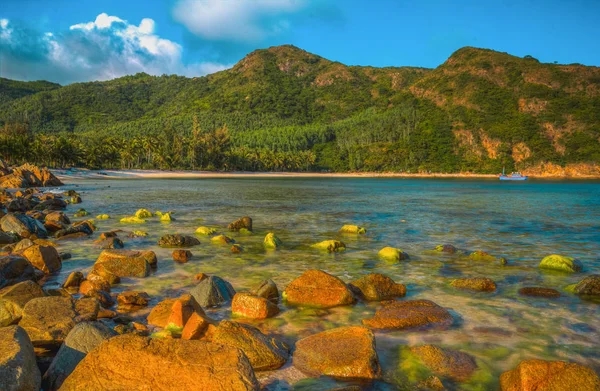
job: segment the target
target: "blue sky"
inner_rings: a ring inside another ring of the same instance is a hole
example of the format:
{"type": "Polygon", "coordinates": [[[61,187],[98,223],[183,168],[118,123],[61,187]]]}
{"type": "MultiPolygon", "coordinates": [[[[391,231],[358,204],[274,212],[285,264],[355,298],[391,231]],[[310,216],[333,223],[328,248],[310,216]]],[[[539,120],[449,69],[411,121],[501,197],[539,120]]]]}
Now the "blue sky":
{"type": "Polygon", "coordinates": [[[23,80],[46,79],[64,84],[81,81],[104,80],[138,72],[200,76],[229,67],[254,49],[289,43],[327,58],[353,65],[435,67],[445,61],[451,53],[463,46],[485,47],[521,56],[529,54],[545,62],[575,63],[600,66],[600,0],[523,0],[519,1],[431,0],[414,1],[392,0],[170,0],[151,1],[123,0],[2,0],[0,7],[0,76],[23,80]]]}

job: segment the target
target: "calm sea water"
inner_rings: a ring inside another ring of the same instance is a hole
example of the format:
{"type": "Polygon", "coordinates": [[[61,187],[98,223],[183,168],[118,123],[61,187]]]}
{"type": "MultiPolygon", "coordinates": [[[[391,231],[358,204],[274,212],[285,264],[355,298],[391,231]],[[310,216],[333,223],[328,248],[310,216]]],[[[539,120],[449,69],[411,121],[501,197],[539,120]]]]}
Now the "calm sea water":
{"type": "MultiPolygon", "coordinates": [[[[431,343],[462,350],[476,357],[480,369],[470,382],[449,388],[490,390],[497,389],[499,374],[514,367],[523,359],[535,358],[577,361],[600,370],[600,305],[566,293],[558,300],[519,297],[517,290],[524,286],[544,286],[561,290],[592,273],[600,273],[600,182],[545,182],[505,183],[494,180],[356,179],[261,179],[242,179],[160,180],[78,180],[69,185],[82,193],[83,207],[93,215],[108,213],[113,219],[97,223],[100,232],[118,228],[125,230],[141,229],[150,233],[145,239],[125,239],[126,248],[155,250],[159,258],[159,268],[150,278],[125,280],[113,290],[142,289],[153,297],[152,305],[164,298],[178,296],[194,287],[194,274],[201,272],[218,275],[230,281],[238,291],[246,290],[266,278],[272,278],[282,291],[290,281],[308,269],[318,268],[338,276],[348,282],[370,272],[384,273],[407,286],[407,298],[426,298],[450,309],[457,320],[456,325],[448,331],[376,333],[377,348],[382,364],[385,381],[370,386],[374,389],[386,389],[404,382],[407,370],[400,370],[402,353],[406,346],[431,343]],[[253,217],[255,233],[249,236],[231,234],[247,251],[241,254],[231,254],[228,247],[215,246],[202,236],[201,245],[193,248],[194,259],[183,265],[173,263],[169,250],[156,247],[159,236],[168,233],[192,234],[200,224],[225,230],[228,223],[245,214],[253,217]],[[481,250],[509,259],[508,265],[471,262],[462,257],[433,255],[427,251],[442,243],[449,243],[466,252],[481,250]],[[579,258],[585,266],[584,273],[571,275],[539,271],[537,263],[552,252],[579,258]],[[484,276],[494,279],[498,285],[497,293],[463,293],[448,286],[453,277],[484,276]],[[173,211],[177,221],[167,224],[153,220],[138,226],[120,224],[118,219],[142,207],[152,210],[173,211]],[[411,256],[409,260],[390,265],[377,259],[376,252],[387,245],[401,248],[411,256]],[[347,245],[347,252],[333,255],[324,254],[309,248],[310,244],[327,239],[340,239],[347,245]],[[261,245],[264,235],[272,230],[285,242],[282,251],[266,253],[261,245]],[[357,224],[368,229],[367,235],[346,236],[336,233],[343,224],[357,224]]],[[[254,323],[264,331],[277,335],[291,344],[299,338],[336,326],[357,325],[376,311],[377,303],[318,311],[282,307],[282,313],[276,318],[254,323]]],[[[327,379],[306,380],[288,364],[283,370],[257,374],[271,390],[303,389],[320,390],[339,384],[327,379]]],[[[49,282],[61,283],[72,270],[89,270],[101,250],[93,247],[90,240],[63,242],[60,251],[70,251],[74,258],[64,262],[62,273],[49,282]]],[[[230,317],[230,308],[207,311],[212,316],[220,319],[230,317]]],[[[78,206],[71,206],[68,213],[73,214],[78,206]]],[[[148,311],[135,314],[143,318],[148,311]]]]}

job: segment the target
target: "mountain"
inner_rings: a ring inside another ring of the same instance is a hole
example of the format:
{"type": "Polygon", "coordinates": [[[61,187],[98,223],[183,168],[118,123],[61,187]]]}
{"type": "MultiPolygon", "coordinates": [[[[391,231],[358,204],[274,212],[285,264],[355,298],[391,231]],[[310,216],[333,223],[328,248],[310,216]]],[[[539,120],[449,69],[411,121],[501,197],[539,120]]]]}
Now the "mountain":
{"type": "MultiPolygon", "coordinates": [[[[563,167],[577,165],[582,170],[596,170],[600,161],[600,68],[578,65],[545,64],[529,56],[521,58],[490,50],[468,47],[460,49],[436,69],[405,67],[381,68],[343,65],[288,45],[253,51],[230,69],[204,77],[134,75],[103,82],[78,83],[62,87],[48,83],[39,85],[0,79],[0,122],[5,128],[18,125],[30,134],[84,140],[88,144],[99,138],[139,138],[172,132],[189,141],[194,127],[208,133],[226,125],[230,136],[231,150],[221,164],[230,169],[270,169],[243,162],[249,153],[266,156],[267,152],[287,154],[312,153],[315,161],[305,169],[389,171],[497,172],[504,167],[544,171],[543,167],[563,167]]],[[[182,159],[180,167],[196,166],[182,159]]],[[[271,169],[290,168],[281,163],[271,169]]],[[[138,160],[150,164],[152,159],[138,160]]]]}

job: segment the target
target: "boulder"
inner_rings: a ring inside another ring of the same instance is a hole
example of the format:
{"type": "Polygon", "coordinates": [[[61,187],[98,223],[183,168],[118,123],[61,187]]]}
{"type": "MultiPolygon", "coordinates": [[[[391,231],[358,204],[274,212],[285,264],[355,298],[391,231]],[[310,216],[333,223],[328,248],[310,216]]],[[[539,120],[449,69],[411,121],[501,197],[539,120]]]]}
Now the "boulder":
{"type": "Polygon", "coordinates": [[[500,386],[502,391],[576,391],[595,391],[600,390],[600,379],[596,373],[590,368],[579,364],[560,361],[547,361],[534,359],[523,361],[514,369],[503,373],[500,377],[500,386]]]}
{"type": "Polygon", "coordinates": [[[0,256],[0,288],[12,285],[22,281],[33,280],[37,280],[37,278],[35,270],[31,263],[24,257],[15,255],[10,255],[6,256],[0,256]]]}
{"type": "Polygon", "coordinates": [[[209,343],[202,341],[174,339],[154,339],[129,334],[111,338],[103,342],[80,362],[73,372],[62,384],[61,391],[83,390],[98,391],[109,389],[122,390],[142,389],[147,390],[229,390],[234,391],[259,390],[260,388],[248,359],[241,350],[230,346],[209,343]]]}
{"type": "Polygon", "coordinates": [[[73,239],[87,236],[92,235],[95,230],[94,225],[89,221],[85,220],[80,222],[75,223],[71,226],[65,229],[57,231],[54,235],[57,239],[62,239],[60,240],[69,239],[73,239]]]}
{"type": "Polygon", "coordinates": [[[194,312],[189,318],[186,323],[182,331],[181,338],[184,339],[201,339],[205,334],[210,322],[206,316],[203,316],[196,312],[194,312]]]}
{"type": "Polygon", "coordinates": [[[265,237],[263,243],[265,248],[270,249],[275,249],[281,246],[282,242],[274,233],[270,232],[265,237]]]}
{"type": "Polygon", "coordinates": [[[85,295],[85,297],[90,298],[94,298],[98,301],[101,306],[105,308],[109,308],[114,305],[114,300],[110,294],[106,291],[93,289],[88,291],[85,295]]]}
{"type": "Polygon", "coordinates": [[[218,232],[217,231],[216,229],[203,226],[199,227],[198,227],[195,232],[196,234],[201,235],[208,236],[213,235],[218,232]]]}
{"type": "Polygon", "coordinates": [[[49,342],[62,343],[75,324],[75,319],[78,314],[75,309],[75,303],[72,298],[53,296],[48,296],[31,299],[24,307],[21,320],[19,324],[26,330],[30,338],[34,344],[41,342],[49,342]]]}
{"type": "Polygon", "coordinates": [[[418,357],[421,362],[435,374],[442,377],[446,377],[459,382],[467,381],[473,374],[477,368],[476,360],[469,354],[455,350],[440,347],[433,345],[422,345],[424,346],[412,347],[410,349],[411,353],[418,357]]]}
{"type": "Polygon", "coordinates": [[[83,322],[76,325],[69,333],[42,379],[45,390],[58,390],[64,381],[89,352],[95,349],[102,342],[118,334],[101,322],[83,322]]]}
{"type": "Polygon", "coordinates": [[[452,325],[453,321],[452,315],[444,308],[429,300],[410,300],[408,301],[398,301],[384,302],[381,308],[378,309],[372,318],[363,320],[363,324],[374,329],[423,329],[428,328],[445,329],[452,325]]]}
{"type": "Polygon", "coordinates": [[[205,315],[201,307],[195,299],[189,294],[185,294],[178,298],[166,299],[158,303],[151,311],[147,318],[148,324],[164,328],[173,323],[176,327],[183,327],[192,315],[195,312],[203,316],[205,315]]]}
{"type": "Polygon", "coordinates": [[[111,291],[111,285],[106,279],[99,275],[93,272],[88,273],[88,278],[82,281],[79,285],[79,293],[83,295],[88,295],[89,292],[95,290],[109,292],[111,291]]]}
{"type": "Polygon", "coordinates": [[[119,310],[123,310],[127,311],[136,310],[140,308],[145,307],[148,305],[150,299],[149,295],[145,292],[141,291],[124,291],[117,296],[117,301],[119,310]]]}
{"type": "Polygon", "coordinates": [[[43,201],[37,205],[35,207],[36,210],[45,211],[43,210],[58,211],[63,210],[67,208],[67,202],[66,202],[60,198],[54,198],[50,199],[47,199],[43,201]]]}
{"type": "Polygon", "coordinates": [[[278,369],[285,364],[289,356],[289,347],[277,339],[266,335],[261,332],[256,328],[252,326],[240,323],[223,320],[219,324],[212,336],[212,342],[238,348],[244,352],[255,371],[278,369]]]}
{"type": "Polygon", "coordinates": [[[228,229],[231,231],[239,231],[243,228],[249,230],[247,231],[252,231],[252,220],[250,217],[246,216],[236,220],[228,225],[228,229]]]}
{"type": "Polygon", "coordinates": [[[172,254],[173,260],[178,263],[186,263],[191,259],[193,255],[191,251],[187,250],[174,250],[172,254]]]}
{"type": "Polygon", "coordinates": [[[338,378],[367,379],[377,379],[380,375],[381,371],[377,354],[375,348],[375,339],[371,331],[363,327],[352,326],[332,329],[298,340],[293,358],[293,365],[308,375],[317,377],[323,375],[338,378]]]}
{"type": "Polygon", "coordinates": [[[347,248],[343,242],[336,240],[326,240],[321,242],[311,245],[311,247],[322,251],[326,251],[330,253],[343,251],[347,248]]]}
{"type": "Polygon", "coordinates": [[[35,207],[37,203],[30,199],[21,196],[17,196],[7,203],[6,208],[8,212],[18,212],[25,213],[35,207]]]}
{"type": "Polygon", "coordinates": [[[581,281],[574,287],[574,291],[577,295],[586,296],[600,296],[600,275],[590,275],[581,281]]]}
{"type": "Polygon", "coordinates": [[[465,290],[483,292],[496,292],[496,285],[494,281],[488,278],[471,277],[469,278],[461,278],[453,280],[450,285],[458,289],[465,290]]]}
{"type": "Polygon", "coordinates": [[[236,293],[232,285],[228,282],[217,276],[209,276],[198,283],[190,292],[190,293],[202,307],[217,307],[230,301],[236,293]]]}
{"type": "Polygon", "coordinates": [[[157,263],[157,259],[155,253],[151,251],[125,250],[104,250],[97,259],[92,270],[103,270],[120,277],[146,277],[150,274],[151,268],[155,267],[157,263]]]}
{"type": "Polygon", "coordinates": [[[159,240],[157,244],[161,247],[190,247],[195,246],[200,244],[200,241],[194,237],[190,236],[183,235],[177,234],[170,234],[162,236],[159,240]]]}
{"type": "Polygon", "coordinates": [[[338,306],[354,304],[356,300],[351,291],[345,283],[338,278],[320,270],[308,270],[289,284],[282,295],[288,304],[321,308],[328,308],[338,306]]]}
{"type": "Polygon", "coordinates": [[[378,252],[378,256],[383,259],[387,261],[393,262],[397,262],[401,260],[405,260],[409,258],[408,254],[404,252],[400,249],[391,247],[384,247],[378,252]]]}
{"type": "Polygon", "coordinates": [[[21,240],[12,247],[12,252],[15,253],[19,253],[29,247],[34,245],[35,243],[31,240],[27,238],[21,240]]]}
{"type": "Polygon", "coordinates": [[[524,287],[519,289],[518,293],[523,296],[538,297],[553,298],[557,298],[561,296],[560,292],[556,290],[551,288],[537,287],[524,287]]]}
{"type": "Polygon", "coordinates": [[[37,365],[33,346],[25,330],[19,326],[14,326],[4,327],[0,328],[0,389],[8,391],[38,391],[41,387],[41,375],[37,365]]]}
{"type": "Polygon", "coordinates": [[[583,269],[581,263],[573,258],[555,254],[544,257],[538,267],[542,269],[552,270],[572,273],[575,272],[579,272],[583,269]]]}
{"type": "Polygon", "coordinates": [[[343,234],[366,234],[366,229],[362,227],[360,227],[356,225],[343,225],[339,232],[343,234]]]}
{"type": "Polygon", "coordinates": [[[23,281],[11,286],[6,287],[0,290],[0,328],[17,322],[21,319],[24,307],[32,299],[45,296],[45,294],[41,287],[36,283],[32,281],[23,281]]]}
{"type": "Polygon", "coordinates": [[[252,294],[269,300],[275,303],[279,303],[279,292],[277,286],[273,280],[269,279],[270,280],[264,280],[261,282],[251,290],[252,294]]]}
{"type": "Polygon", "coordinates": [[[405,296],[406,292],[406,287],[402,284],[395,283],[391,278],[385,275],[376,273],[371,273],[350,283],[350,286],[355,288],[359,294],[359,296],[368,301],[383,301],[405,296]]]}
{"type": "Polygon", "coordinates": [[[51,274],[59,271],[62,267],[62,262],[59,253],[54,247],[50,246],[33,245],[20,252],[33,266],[47,274],[51,274]]]}
{"type": "Polygon", "coordinates": [[[23,237],[27,237],[34,235],[39,238],[47,238],[48,233],[44,226],[40,221],[23,214],[10,213],[3,216],[0,220],[0,228],[5,232],[13,232],[23,237]]]}
{"type": "Polygon", "coordinates": [[[73,271],[75,272],[71,272],[63,284],[62,287],[66,289],[71,288],[77,288],[77,290],[84,279],[84,276],[82,272],[78,271],[73,271]]]}
{"type": "Polygon", "coordinates": [[[236,293],[232,301],[232,314],[235,316],[256,319],[264,319],[272,317],[279,313],[279,309],[277,305],[265,298],[253,295],[249,293],[236,293]]]}

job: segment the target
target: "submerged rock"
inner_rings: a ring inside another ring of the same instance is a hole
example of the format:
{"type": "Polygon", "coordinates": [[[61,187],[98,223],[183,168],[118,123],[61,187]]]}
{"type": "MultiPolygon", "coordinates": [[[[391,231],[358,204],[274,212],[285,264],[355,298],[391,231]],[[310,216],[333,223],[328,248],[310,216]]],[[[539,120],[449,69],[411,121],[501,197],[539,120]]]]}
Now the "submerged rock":
{"type": "Polygon", "coordinates": [[[590,275],[581,281],[574,287],[574,291],[577,295],[588,296],[600,296],[600,275],[590,275]]]}
{"type": "Polygon", "coordinates": [[[385,302],[372,318],[363,320],[363,324],[374,329],[421,329],[428,328],[445,329],[452,325],[453,321],[452,315],[444,308],[429,300],[410,300],[408,301],[397,301],[385,302]]]}
{"type": "Polygon", "coordinates": [[[228,229],[231,231],[240,231],[240,229],[244,228],[248,230],[248,231],[252,231],[252,218],[246,216],[236,220],[228,225],[228,229]]]}
{"type": "Polygon", "coordinates": [[[469,278],[461,278],[453,280],[450,285],[458,289],[465,290],[483,292],[496,292],[496,285],[494,281],[488,278],[482,277],[471,277],[469,278]]]}
{"type": "Polygon", "coordinates": [[[235,316],[256,319],[264,319],[275,316],[279,313],[279,309],[277,305],[268,299],[248,293],[236,293],[232,301],[232,314],[235,316]]]}
{"type": "Polygon", "coordinates": [[[211,243],[218,244],[231,244],[235,243],[235,240],[228,236],[224,235],[218,235],[211,238],[211,243]]]}
{"type": "Polygon", "coordinates": [[[153,214],[148,210],[143,208],[138,210],[137,210],[135,214],[134,214],[136,218],[141,219],[149,218],[153,217],[153,214]]]}
{"type": "Polygon", "coordinates": [[[523,296],[553,298],[557,298],[561,296],[560,292],[556,290],[551,288],[535,287],[524,287],[519,289],[518,293],[523,296]]]}
{"type": "Polygon", "coordinates": [[[120,277],[147,277],[152,267],[156,267],[157,261],[155,253],[151,251],[123,250],[104,250],[95,262],[93,270],[100,272],[105,271],[120,277]]]}
{"type": "Polygon", "coordinates": [[[265,237],[263,243],[265,248],[270,249],[275,249],[281,246],[282,242],[274,233],[270,232],[265,237]]]}
{"type": "Polygon", "coordinates": [[[289,284],[282,295],[288,304],[321,308],[328,308],[338,306],[354,304],[356,300],[351,291],[345,283],[338,278],[320,270],[308,270],[289,284]]]}
{"type": "Polygon", "coordinates": [[[582,267],[581,263],[573,258],[555,254],[544,257],[538,267],[544,269],[566,272],[572,273],[581,271],[582,267]]]}
{"type": "Polygon", "coordinates": [[[95,245],[103,249],[121,249],[125,246],[124,245],[123,241],[117,237],[107,237],[102,239],[102,238],[95,241],[95,245]]]}
{"type": "Polygon", "coordinates": [[[317,377],[323,375],[338,378],[369,379],[374,379],[380,376],[381,371],[377,354],[375,350],[375,340],[371,331],[366,328],[353,326],[354,327],[341,327],[325,331],[302,339],[297,342],[293,360],[293,365],[308,375],[317,377]]]}
{"type": "Polygon", "coordinates": [[[466,353],[446,348],[442,348],[434,345],[422,345],[424,346],[412,347],[410,349],[411,353],[418,357],[423,364],[427,367],[435,374],[439,376],[446,377],[459,382],[466,381],[473,375],[477,367],[474,357],[466,353]]]}
{"type": "Polygon", "coordinates": [[[190,293],[202,307],[212,307],[219,306],[228,302],[233,299],[233,297],[236,293],[233,287],[230,283],[219,277],[215,276],[209,276],[198,283],[190,292],[190,293]]]}
{"type": "Polygon", "coordinates": [[[495,262],[497,259],[493,256],[484,251],[478,250],[471,253],[468,258],[471,260],[475,261],[490,262],[495,262]]]}
{"type": "Polygon", "coordinates": [[[378,256],[383,259],[389,261],[396,262],[401,260],[405,260],[409,258],[408,254],[407,254],[400,249],[391,247],[384,247],[378,252],[378,256]]]}
{"type": "Polygon", "coordinates": [[[402,284],[395,283],[391,278],[385,275],[376,273],[371,273],[350,283],[351,286],[356,288],[360,294],[361,297],[368,301],[383,301],[405,296],[406,292],[406,287],[402,284]]]}
{"type": "Polygon", "coordinates": [[[260,388],[248,359],[241,350],[230,346],[192,340],[170,339],[154,339],[128,334],[115,337],[103,342],[83,359],[62,385],[61,391],[81,390],[98,391],[109,388],[123,390],[143,389],[178,390],[229,390],[234,391],[259,390],[260,388]]]}
{"type": "Polygon", "coordinates": [[[534,359],[523,361],[514,369],[503,373],[500,377],[500,386],[502,391],[519,391],[523,390],[548,391],[595,391],[600,390],[600,379],[596,373],[590,368],[579,364],[560,361],[547,361],[534,359]]]}
{"type": "Polygon", "coordinates": [[[346,248],[345,244],[343,242],[336,240],[327,240],[311,245],[311,247],[317,249],[331,253],[344,251],[346,248]]]}
{"type": "Polygon", "coordinates": [[[131,224],[142,224],[146,223],[146,220],[135,216],[129,216],[120,219],[120,223],[131,224]]]}
{"type": "Polygon", "coordinates": [[[216,229],[203,226],[199,227],[198,227],[195,232],[196,234],[208,236],[213,235],[217,233],[217,231],[216,229]]]}
{"type": "Polygon", "coordinates": [[[345,234],[366,234],[366,229],[362,227],[360,227],[356,225],[344,225],[339,231],[340,233],[345,234]]]}
{"type": "Polygon", "coordinates": [[[157,244],[161,247],[190,247],[195,246],[200,244],[200,241],[195,237],[178,234],[170,234],[162,236],[159,240],[157,244]]]}
{"type": "Polygon", "coordinates": [[[178,263],[187,263],[189,259],[191,259],[193,255],[191,251],[187,250],[174,250],[172,253],[173,260],[178,263]]]}
{"type": "Polygon", "coordinates": [[[0,328],[0,390],[31,391],[36,391],[41,389],[41,375],[37,364],[33,346],[25,330],[19,326],[14,326],[4,327],[0,328]]]}
{"type": "Polygon", "coordinates": [[[453,245],[449,244],[443,244],[435,247],[434,251],[447,254],[455,254],[457,250],[453,245]]]}

